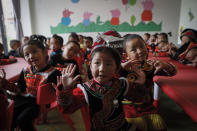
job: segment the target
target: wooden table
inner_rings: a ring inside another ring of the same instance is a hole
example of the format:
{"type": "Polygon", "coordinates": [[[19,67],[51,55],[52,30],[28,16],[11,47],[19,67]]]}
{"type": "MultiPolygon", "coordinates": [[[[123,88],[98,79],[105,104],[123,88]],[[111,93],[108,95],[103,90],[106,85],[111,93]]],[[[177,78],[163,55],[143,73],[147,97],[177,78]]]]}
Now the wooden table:
{"type": "Polygon", "coordinates": [[[22,58],[17,58],[17,62],[15,63],[10,64],[6,65],[2,65],[1,68],[3,68],[5,70],[6,74],[6,79],[12,82],[17,82],[17,81],[19,77],[20,73],[24,67],[28,66],[28,65],[24,59],[22,58]]]}
{"type": "Polygon", "coordinates": [[[197,124],[197,68],[195,67],[190,67],[179,63],[179,62],[169,59],[171,58],[165,57],[152,57],[149,59],[157,59],[162,61],[169,62],[173,63],[177,67],[178,71],[176,76],[171,77],[159,76],[155,76],[153,80],[160,88],[164,92],[174,101],[194,120],[197,124]]]}

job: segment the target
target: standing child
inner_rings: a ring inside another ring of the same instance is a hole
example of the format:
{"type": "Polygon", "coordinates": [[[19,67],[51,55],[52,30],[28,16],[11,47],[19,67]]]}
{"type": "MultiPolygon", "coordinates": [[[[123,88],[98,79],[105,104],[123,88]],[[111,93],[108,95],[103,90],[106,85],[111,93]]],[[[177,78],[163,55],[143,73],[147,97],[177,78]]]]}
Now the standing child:
{"type": "Polygon", "coordinates": [[[56,62],[56,63],[59,62],[62,55],[62,49],[61,49],[63,45],[63,38],[62,37],[55,34],[56,35],[53,35],[50,41],[50,47],[52,51],[50,55],[50,60],[56,62]]]}
{"type": "MultiPolygon", "coordinates": [[[[121,59],[119,53],[113,49],[108,47],[104,47],[100,46],[101,47],[94,48],[91,54],[91,58],[90,67],[92,73],[93,79],[81,84],[76,85],[78,80],[79,76],[73,77],[74,72],[77,66],[70,65],[65,69],[63,70],[61,79],[59,77],[59,82],[63,84],[59,84],[58,89],[56,93],[58,98],[57,101],[59,105],[59,109],[63,112],[72,113],[78,109],[83,106],[88,105],[91,123],[91,130],[103,131],[104,130],[128,130],[131,126],[125,121],[123,109],[121,101],[123,100],[123,96],[129,92],[127,79],[121,78],[123,79],[118,79],[114,77],[120,67],[120,63],[121,59]]],[[[142,71],[136,69],[136,73],[138,73],[138,79],[134,82],[129,84],[138,84],[136,83],[143,84],[144,82],[144,75],[142,71]]]]}
{"type": "Polygon", "coordinates": [[[16,49],[20,49],[18,48],[22,45],[21,44],[19,40],[11,40],[10,43],[11,50],[8,52],[8,56],[19,57],[20,56],[18,50],[16,49]]]}
{"type": "Polygon", "coordinates": [[[40,106],[36,103],[37,89],[42,86],[42,87],[47,88],[53,90],[52,83],[57,83],[56,79],[59,74],[60,76],[60,72],[51,66],[47,64],[48,58],[48,53],[46,49],[46,39],[44,36],[38,35],[33,35],[29,38],[31,39],[21,47],[21,53],[29,65],[29,67],[24,68],[20,74],[17,86],[17,90],[15,99],[14,112],[13,117],[12,130],[14,130],[14,128],[18,127],[23,131],[34,131],[33,121],[38,117],[40,110],[40,106]]]}
{"type": "Polygon", "coordinates": [[[120,75],[126,77],[131,81],[135,80],[136,79],[136,75],[133,69],[133,67],[135,67],[139,68],[145,73],[146,79],[144,84],[140,86],[135,86],[137,87],[133,88],[130,87],[131,91],[125,98],[124,102],[123,100],[124,105],[125,115],[128,122],[131,123],[135,124],[139,129],[144,130],[152,130],[150,131],[159,130],[166,130],[166,127],[163,120],[159,114],[157,108],[156,109],[158,102],[157,104],[155,100],[155,105],[153,105],[153,96],[152,92],[153,84],[153,76],[156,75],[165,75],[170,76],[175,75],[176,71],[175,67],[172,64],[168,63],[164,63],[160,61],[150,61],[150,63],[147,62],[148,54],[147,49],[145,45],[145,41],[138,35],[134,34],[127,37],[124,42],[124,48],[126,52],[128,62],[122,64],[124,69],[125,70],[121,71],[120,75]]]}

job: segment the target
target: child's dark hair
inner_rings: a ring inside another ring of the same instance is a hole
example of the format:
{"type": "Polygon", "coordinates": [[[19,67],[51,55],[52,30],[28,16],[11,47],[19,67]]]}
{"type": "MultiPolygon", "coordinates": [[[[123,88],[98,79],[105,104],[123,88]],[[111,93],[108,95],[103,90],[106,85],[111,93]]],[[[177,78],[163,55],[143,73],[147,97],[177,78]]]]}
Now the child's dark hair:
{"type": "Polygon", "coordinates": [[[72,32],[71,33],[69,36],[69,37],[73,37],[73,38],[75,41],[79,42],[79,38],[77,34],[78,33],[72,32]]]}
{"type": "Polygon", "coordinates": [[[21,46],[20,51],[20,56],[24,57],[23,50],[24,47],[28,45],[34,45],[43,50],[43,51],[47,49],[47,42],[46,44],[47,38],[45,36],[41,35],[31,35],[29,41],[28,41],[23,45],[21,46]]]}
{"type": "Polygon", "coordinates": [[[150,38],[150,34],[148,33],[143,34],[147,36],[150,38]]]}
{"type": "Polygon", "coordinates": [[[4,50],[4,47],[2,43],[0,43],[0,49],[4,50]]]}
{"type": "Polygon", "coordinates": [[[55,34],[51,37],[57,40],[61,47],[62,45],[63,47],[63,38],[60,36],[56,34],[55,34]]]}
{"type": "Polygon", "coordinates": [[[138,38],[144,42],[145,43],[144,39],[139,35],[137,34],[131,34],[129,35],[124,39],[123,46],[124,51],[126,48],[126,43],[131,40],[137,38],[138,38]]]}
{"type": "Polygon", "coordinates": [[[10,47],[13,48],[13,47],[16,43],[20,43],[20,41],[18,40],[11,40],[10,43],[10,47]]]}
{"type": "Polygon", "coordinates": [[[66,46],[72,43],[73,43],[79,47],[80,49],[80,44],[76,41],[69,41],[63,46],[66,46]]]}
{"type": "Polygon", "coordinates": [[[91,53],[91,60],[92,60],[95,54],[99,52],[110,54],[115,61],[117,68],[118,69],[119,69],[121,61],[121,57],[119,53],[116,49],[109,47],[98,47],[94,49],[93,49],[91,53]]]}
{"type": "Polygon", "coordinates": [[[165,42],[168,42],[168,34],[164,32],[160,33],[159,35],[164,37],[167,41],[163,41],[165,42]]]}
{"type": "Polygon", "coordinates": [[[88,37],[84,37],[84,39],[89,40],[93,43],[93,38],[89,36],[88,37]]]}

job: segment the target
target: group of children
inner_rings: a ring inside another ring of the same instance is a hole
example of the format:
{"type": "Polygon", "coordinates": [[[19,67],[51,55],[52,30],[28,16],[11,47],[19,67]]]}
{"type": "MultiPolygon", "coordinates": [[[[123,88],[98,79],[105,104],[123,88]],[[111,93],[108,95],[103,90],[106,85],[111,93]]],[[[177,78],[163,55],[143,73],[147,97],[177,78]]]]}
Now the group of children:
{"type": "MultiPolygon", "coordinates": [[[[101,37],[97,38],[97,42],[93,43],[92,37],[85,37],[71,32],[67,42],[64,43],[62,37],[54,34],[48,43],[47,38],[41,35],[33,35],[25,42],[21,46],[18,50],[29,66],[24,68],[21,72],[17,85],[13,83],[9,82],[5,79],[5,72],[1,69],[2,75],[0,77],[0,91],[1,89],[0,97],[5,97],[5,90],[9,90],[16,93],[15,100],[12,129],[19,128],[23,131],[30,130],[36,130],[33,123],[40,113],[40,105],[37,104],[37,91],[40,87],[48,89],[52,89],[52,93],[56,95],[58,106],[58,111],[65,113],[72,113],[84,106],[88,106],[88,119],[90,120],[91,130],[96,130],[100,131],[107,130],[131,130],[129,129],[146,131],[151,130],[160,131],[167,130],[165,123],[159,114],[158,105],[159,101],[154,101],[152,92],[153,86],[153,77],[157,75],[172,76],[176,74],[176,68],[173,64],[164,62],[157,60],[148,60],[148,52],[151,49],[167,52],[164,46],[159,46],[163,41],[163,45],[169,44],[166,35],[162,33],[158,35],[158,47],[152,48],[149,49],[149,45],[153,44],[154,40],[149,40],[151,44],[148,44],[148,40],[145,40],[140,36],[136,34],[129,34],[123,38],[115,31],[106,31],[101,37]],[[115,39],[121,44],[124,51],[124,56],[117,50],[113,48],[120,47],[121,46],[113,46],[118,42],[112,41],[115,39]],[[109,39],[107,42],[104,38],[104,36],[109,39]],[[49,47],[52,51],[48,51],[49,47]]],[[[0,107],[2,110],[7,108],[7,104],[3,104],[5,105],[0,107]]],[[[191,58],[191,54],[187,53],[186,57],[191,58]]],[[[6,103],[7,99],[3,99],[2,103],[6,103]]],[[[50,107],[50,103],[45,106],[50,107]]],[[[2,123],[2,119],[0,119],[0,123],[2,123]]]]}
{"type": "Polygon", "coordinates": [[[180,37],[181,42],[181,46],[179,47],[172,43],[169,43],[168,38],[168,34],[163,32],[164,33],[150,35],[149,33],[145,33],[144,35],[144,39],[148,48],[149,52],[153,52],[153,55],[156,56],[164,57],[168,56],[175,60],[177,60],[180,62],[189,66],[193,66],[196,67],[197,65],[196,54],[197,54],[196,50],[197,46],[197,31],[193,29],[188,28],[184,30],[183,30],[180,37]]]}

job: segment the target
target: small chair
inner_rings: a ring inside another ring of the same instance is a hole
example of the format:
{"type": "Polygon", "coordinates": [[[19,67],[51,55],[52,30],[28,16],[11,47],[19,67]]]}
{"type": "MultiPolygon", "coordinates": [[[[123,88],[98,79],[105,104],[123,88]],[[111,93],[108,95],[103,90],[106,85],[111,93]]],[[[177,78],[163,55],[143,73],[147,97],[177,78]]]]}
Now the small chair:
{"type": "MultiPolygon", "coordinates": [[[[44,118],[46,121],[47,117],[47,113],[51,110],[57,107],[56,94],[52,85],[48,84],[44,84],[46,85],[39,86],[38,90],[37,91],[37,104],[41,105],[41,113],[40,111],[41,115],[43,112],[45,115],[44,114],[45,118],[44,118]],[[50,107],[48,108],[46,108],[47,103],[48,104],[50,104],[50,107]]],[[[66,122],[72,129],[74,131],[75,129],[73,125],[74,125],[74,123],[70,117],[69,116],[69,115],[62,113],[59,112],[62,116],[66,122]]]]}

